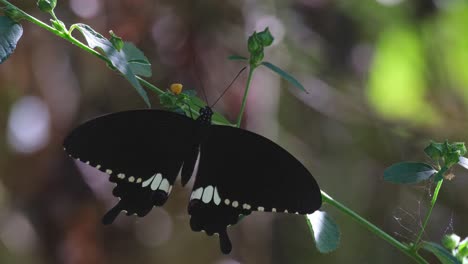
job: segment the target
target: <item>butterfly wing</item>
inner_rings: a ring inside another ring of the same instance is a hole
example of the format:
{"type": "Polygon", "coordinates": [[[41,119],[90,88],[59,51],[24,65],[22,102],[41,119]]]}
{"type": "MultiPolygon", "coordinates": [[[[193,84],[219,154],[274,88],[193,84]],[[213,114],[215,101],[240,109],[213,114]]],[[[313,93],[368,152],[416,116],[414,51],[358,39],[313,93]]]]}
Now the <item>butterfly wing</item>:
{"type": "Polygon", "coordinates": [[[241,129],[230,127],[212,125],[201,146],[199,167],[193,189],[189,206],[189,212],[191,216],[191,226],[194,231],[204,230],[210,235],[217,232],[220,236],[221,250],[225,253],[229,253],[231,246],[226,231],[226,226],[236,224],[240,214],[247,215],[254,211],[286,212],[290,213],[309,214],[320,208],[322,201],[319,187],[310,173],[295,157],[275,143],[257,134],[241,129]]]}
{"type": "Polygon", "coordinates": [[[65,140],[64,147],[70,156],[80,161],[88,164],[110,175],[110,181],[117,184],[113,191],[114,195],[120,198],[119,203],[104,216],[103,222],[107,224],[112,222],[121,211],[125,210],[127,215],[136,214],[140,216],[146,215],[155,205],[160,206],[165,203],[184,160],[189,155],[190,146],[194,145],[194,139],[191,132],[196,124],[192,119],[175,113],[157,110],[136,110],[115,113],[92,119],[73,130],[65,140]]]}

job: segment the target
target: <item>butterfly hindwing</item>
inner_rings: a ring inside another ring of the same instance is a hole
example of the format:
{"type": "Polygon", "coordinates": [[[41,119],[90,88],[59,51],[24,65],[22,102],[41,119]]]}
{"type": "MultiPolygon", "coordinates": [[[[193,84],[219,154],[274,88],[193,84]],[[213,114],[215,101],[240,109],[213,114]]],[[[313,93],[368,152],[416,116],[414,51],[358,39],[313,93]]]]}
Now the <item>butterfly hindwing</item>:
{"type": "Polygon", "coordinates": [[[261,136],[245,130],[231,127],[212,125],[208,130],[207,134],[201,145],[199,166],[189,206],[189,212],[191,216],[191,226],[194,231],[206,230],[207,234],[216,233],[220,235],[221,248],[224,252],[231,248],[226,233],[226,227],[237,223],[240,214],[247,215],[252,211],[289,212],[290,213],[309,214],[320,208],[322,201],[319,187],[310,173],[300,162],[285,150],[273,142],[261,136]]]}
{"type": "Polygon", "coordinates": [[[120,212],[125,210],[128,215],[133,214],[140,216],[146,215],[154,205],[159,206],[165,203],[175,180],[187,155],[188,146],[193,145],[193,137],[191,132],[194,128],[195,122],[189,118],[175,113],[157,110],[136,110],[115,113],[96,118],[85,123],[77,128],[66,138],[64,146],[69,155],[98,169],[110,175],[110,181],[117,184],[113,191],[114,195],[120,198],[119,203],[107,213],[103,220],[106,223],[111,223],[120,212]]]}

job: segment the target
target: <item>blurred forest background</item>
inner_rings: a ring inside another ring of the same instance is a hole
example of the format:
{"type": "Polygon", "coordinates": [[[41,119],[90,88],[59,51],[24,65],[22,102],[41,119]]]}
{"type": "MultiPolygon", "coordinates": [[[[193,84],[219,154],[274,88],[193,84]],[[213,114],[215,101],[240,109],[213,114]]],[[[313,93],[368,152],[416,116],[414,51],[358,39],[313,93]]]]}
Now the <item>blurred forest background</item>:
{"type": "MultiPolygon", "coordinates": [[[[273,140],[288,150],[306,165],[326,192],[402,241],[413,241],[430,197],[431,184],[412,186],[396,186],[383,181],[383,168],[403,160],[426,161],[422,148],[431,140],[468,141],[468,2],[461,0],[251,0],[207,1],[176,0],[59,0],[55,13],[68,25],[79,22],[86,23],[107,36],[110,30],[141,48],[152,63],[153,75],[151,82],[164,89],[174,82],[181,82],[188,88],[199,88],[198,75],[207,91],[209,100],[214,101],[244,64],[226,59],[230,54],[247,55],[246,39],[255,30],[263,30],[267,25],[275,37],[274,45],[267,49],[265,58],[296,76],[310,93],[306,95],[265,68],[259,68],[255,74],[243,126],[273,140]]],[[[24,22],[24,35],[12,57],[0,67],[0,263],[63,263],[72,264],[113,263],[212,263],[216,264],[261,263],[412,263],[407,257],[329,206],[322,207],[334,217],[342,230],[341,247],[335,252],[324,256],[317,252],[305,221],[301,216],[277,214],[256,213],[229,229],[235,250],[228,256],[221,255],[217,238],[190,231],[187,206],[190,190],[176,187],[164,208],[156,208],[145,218],[120,216],[113,226],[101,226],[101,217],[115,202],[107,177],[86,166],[72,162],[62,150],[62,140],[71,129],[87,119],[106,113],[145,107],[143,101],[129,84],[95,57],[35,26],[24,22]]],[[[424,239],[439,242],[443,235],[455,231],[464,238],[468,233],[467,172],[456,168],[456,177],[444,185],[424,239]]],[[[245,73],[215,107],[233,122],[239,109],[246,78],[245,73]]],[[[48,22],[48,17],[37,9],[34,1],[12,1],[28,12],[48,22]]],[[[158,98],[153,94],[151,100],[157,106],[158,98]]]]}

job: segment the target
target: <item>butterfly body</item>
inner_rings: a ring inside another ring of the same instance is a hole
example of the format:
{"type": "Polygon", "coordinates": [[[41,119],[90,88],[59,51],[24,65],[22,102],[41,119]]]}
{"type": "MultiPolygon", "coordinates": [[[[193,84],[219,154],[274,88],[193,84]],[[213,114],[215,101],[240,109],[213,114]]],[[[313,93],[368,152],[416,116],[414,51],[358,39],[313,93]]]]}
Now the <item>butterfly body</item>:
{"type": "Polygon", "coordinates": [[[171,112],[156,110],[138,110],[121,112],[100,117],[87,122],[75,129],[66,139],[64,145],[67,152],[74,158],[87,163],[110,175],[110,181],[117,184],[112,193],[121,199],[102,219],[105,224],[112,223],[121,211],[126,211],[128,215],[135,214],[143,217],[155,206],[162,206],[167,200],[179,172],[184,186],[195,173],[195,180],[187,210],[191,216],[190,225],[193,231],[205,231],[208,235],[219,234],[222,253],[229,253],[232,247],[227,234],[227,226],[237,224],[240,215],[247,215],[254,211],[283,212],[287,213],[308,214],[320,208],[321,204],[320,189],[312,176],[302,164],[285,150],[273,142],[259,135],[242,129],[225,126],[211,125],[212,110],[208,107],[200,109],[200,115],[196,120],[171,112]],[[199,158],[198,169],[194,174],[195,165],[199,158]]]}

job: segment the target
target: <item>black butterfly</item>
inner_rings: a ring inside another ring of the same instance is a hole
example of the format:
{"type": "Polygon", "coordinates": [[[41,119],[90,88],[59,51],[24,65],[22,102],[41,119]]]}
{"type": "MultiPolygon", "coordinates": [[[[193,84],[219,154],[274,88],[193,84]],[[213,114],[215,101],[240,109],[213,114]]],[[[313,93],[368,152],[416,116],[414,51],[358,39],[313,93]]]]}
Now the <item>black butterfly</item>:
{"type": "Polygon", "coordinates": [[[111,224],[121,211],[126,211],[128,215],[135,214],[143,218],[154,206],[162,206],[167,200],[177,176],[181,174],[182,186],[186,184],[192,176],[198,157],[199,164],[188,208],[191,217],[190,224],[193,231],[205,231],[208,235],[219,234],[221,251],[227,254],[233,249],[227,233],[227,226],[236,224],[239,220],[240,215],[247,215],[254,211],[282,212],[286,213],[309,214],[319,209],[322,203],[320,190],[314,178],[300,162],[285,150],[271,141],[259,135],[242,129],[226,126],[211,125],[212,111],[210,107],[200,108],[200,116],[195,120],[176,113],[159,110],[142,110],[126,111],[107,115],[88,121],[72,131],[65,141],[64,147],[71,157],[90,165],[110,175],[110,181],[117,184],[112,193],[121,199],[103,218],[103,224],[111,224]]]}

